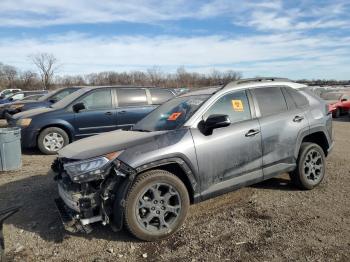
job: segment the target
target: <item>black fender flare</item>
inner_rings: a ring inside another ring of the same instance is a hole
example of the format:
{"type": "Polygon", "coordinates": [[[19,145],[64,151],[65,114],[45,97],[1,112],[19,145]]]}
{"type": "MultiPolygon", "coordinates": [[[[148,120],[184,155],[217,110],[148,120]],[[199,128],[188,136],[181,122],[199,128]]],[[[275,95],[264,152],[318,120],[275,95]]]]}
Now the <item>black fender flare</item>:
{"type": "Polygon", "coordinates": [[[310,132],[309,128],[305,129],[299,132],[297,139],[296,145],[294,151],[294,155],[295,159],[297,159],[299,155],[299,152],[303,139],[310,134],[310,132]]]}
{"type": "Polygon", "coordinates": [[[164,165],[176,163],[181,167],[188,178],[194,194],[194,198],[198,200],[194,200],[195,202],[199,201],[199,194],[198,190],[199,190],[198,184],[194,174],[189,166],[185,161],[178,157],[170,158],[159,160],[146,164],[140,166],[135,169],[135,173],[130,174],[123,180],[119,184],[116,188],[115,193],[115,200],[113,206],[113,227],[115,231],[119,231],[122,229],[124,221],[125,199],[130,188],[138,174],[154,168],[164,166],[164,165]]]}
{"type": "MultiPolygon", "coordinates": [[[[314,127],[310,127],[310,129],[306,130],[304,130],[300,133],[298,137],[297,142],[295,149],[294,155],[296,158],[297,159],[301,145],[301,144],[305,137],[317,133],[321,133],[325,136],[327,144],[327,149],[330,147],[331,143],[330,144],[331,139],[328,136],[325,127],[321,126],[312,126],[314,127]]],[[[327,156],[327,153],[326,154],[327,156]]]]}
{"type": "Polygon", "coordinates": [[[196,179],[196,177],[194,173],[186,161],[179,157],[170,157],[172,158],[168,158],[155,161],[151,162],[152,163],[142,165],[136,168],[137,173],[140,173],[150,169],[152,169],[156,167],[159,167],[170,164],[178,164],[183,171],[186,175],[190,183],[190,186],[194,194],[199,190],[198,183],[198,179],[196,179]]]}

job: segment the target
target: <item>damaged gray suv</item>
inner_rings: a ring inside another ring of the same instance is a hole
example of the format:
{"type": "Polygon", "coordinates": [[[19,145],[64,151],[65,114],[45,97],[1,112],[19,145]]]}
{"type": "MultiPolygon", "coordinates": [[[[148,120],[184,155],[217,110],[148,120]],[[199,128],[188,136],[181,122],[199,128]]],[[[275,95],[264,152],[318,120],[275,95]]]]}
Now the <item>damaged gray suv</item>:
{"type": "Polygon", "coordinates": [[[124,226],[136,237],[142,240],[151,241],[166,238],[178,230],[184,221],[190,204],[199,202],[230,191],[265,180],[286,172],[290,174],[291,179],[300,189],[312,189],[321,182],[325,174],[325,158],[333,147],[332,130],[332,118],[325,103],[307,91],[306,87],[286,79],[269,78],[238,80],[224,86],[197,90],[173,99],[160,106],[135,125],[132,131],[115,131],[102,134],[75,142],[62,149],[51,167],[56,173],[55,178],[58,184],[59,198],[56,202],[66,229],[72,232],[90,232],[92,228],[91,224],[98,222],[111,226],[114,231],[120,230],[124,226]]]}

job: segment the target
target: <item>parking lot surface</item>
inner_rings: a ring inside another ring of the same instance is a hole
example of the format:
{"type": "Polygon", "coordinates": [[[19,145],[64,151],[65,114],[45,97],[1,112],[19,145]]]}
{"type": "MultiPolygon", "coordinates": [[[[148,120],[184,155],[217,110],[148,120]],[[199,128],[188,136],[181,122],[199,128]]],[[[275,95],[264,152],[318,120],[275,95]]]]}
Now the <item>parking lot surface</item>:
{"type": "Polygon", "coordinates": [[[114,233],[108,228],[98,224],[90,235],[72,235],[64,231],[53,201],[57,194],[56,186],[49,171],[53,156],[44,156],[35,151],[24,152],[22,171],[0,173],[0,208],[19,204],[23,205],[21,211],[9,219],[4,226],[7,256],[8,260],[21,261],[158,261],[162,260],[173,261],[272,261],[291,260],[314,261],[350,261],[350,123],[348,119],[333,122],[336,144],[332,153],[327,159],[326,177],[319,187],[311,191],[301,191],[292,187],[287,174],[192,206],[185,224],[178,233],[166,240],[155,243],[148,243],[137,241],[126,232],[114,233]]]}

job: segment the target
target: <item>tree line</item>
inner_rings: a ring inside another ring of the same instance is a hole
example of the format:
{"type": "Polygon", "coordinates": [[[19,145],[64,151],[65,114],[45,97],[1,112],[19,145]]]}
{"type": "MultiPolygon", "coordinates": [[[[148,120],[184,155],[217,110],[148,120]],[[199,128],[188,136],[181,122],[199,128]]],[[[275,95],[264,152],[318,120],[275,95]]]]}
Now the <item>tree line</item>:
{"type": "Polygon", "coordinates": [[[241,73],[232,70],[224,71],[212,70],[209,74],[204,74],[186,71],[185,67],[179,67],[175,73],[165,73],[158,67],[154,67],[144,71],[117,72],[113,71],[100,72],[81,75],[58,75],[57,71],[59,67],[57,60],[52,54],[42,53],[30,56],[30,59],[38,71],[21,71],[13,66],[0,63],[0,88],[20,88],[23,90],[46,89],[53,89],[66,86],[103,85],[125,85],[148,86],[155,86],[173,88],[179,88],[183,87],[194,88],[206,86],[210,86],[224,84],[241,78],[241,73]]]}
{"type": "MultiPolygon", "coordinates": [[[[100,72],[82,75],[67,75],[63,76],[57,74],[59,67],[57,59],[52,54],[44,53],[40,53],[30,56],[29,58],[37,70],[35,71],[22,71],[13,66],[4,64],[0,62],[0,88],[19,88],[23,90],[48,89],[53,89],[66,86],[103,85],[125,85],[148,86],[155,86],[173,88],[179,88],[183,87],[192,88],[196,88],[206,86],[211,86],[224,84],[242,78],[241,73],[233,70],[224,71],[219,71],[214,69],[209,73],[206,74],[187,71],[184,67],[179,67],[175,73],[165,73],[158,67],[154,67],[144,71],[117,72],[113,71],[100,72]]],[[[337,85],[350,85],[350,81],[322,80],[307,80],[303,79],[296,82],[304,83],[312,86],[337,85]]]]}

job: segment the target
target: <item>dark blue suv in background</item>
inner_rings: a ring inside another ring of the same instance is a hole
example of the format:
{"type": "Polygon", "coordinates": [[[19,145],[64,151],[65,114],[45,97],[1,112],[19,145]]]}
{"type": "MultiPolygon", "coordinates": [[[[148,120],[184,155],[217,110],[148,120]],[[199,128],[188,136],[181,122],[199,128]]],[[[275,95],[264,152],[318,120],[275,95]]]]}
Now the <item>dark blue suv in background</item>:
{"type": "Polygon", "coordinates": [[[21,101],[23,100],[18,101],[8,104],[0,105],[0,118],[7,118],[11,117],[11,115],[21,112],[36,108],[43,107],[48,107],[53,104],[57,102],[76,91],[80,89],[80,87],[68,87],[64,88],[58,89],[47,94],[41,97],[37,100],[29,100],[21,101]]]}
{"type": "Polygon", "coordinates": [[[10,126],[20,126],[22,129],[22,147],[27,148],[37,147],[45,154],[54,154],[59,150],[69,143],[75,140],[93,135],[118,129],[130,129],[137,122],[159,105],[176,96],[175,90],[160,88],[136,87],[106,86],[100,87],[86,87],[79,90],[47,108],[39,108],[19,113],[7,118],[7,120],[10,126]]]}

